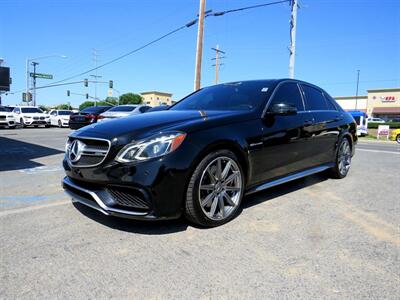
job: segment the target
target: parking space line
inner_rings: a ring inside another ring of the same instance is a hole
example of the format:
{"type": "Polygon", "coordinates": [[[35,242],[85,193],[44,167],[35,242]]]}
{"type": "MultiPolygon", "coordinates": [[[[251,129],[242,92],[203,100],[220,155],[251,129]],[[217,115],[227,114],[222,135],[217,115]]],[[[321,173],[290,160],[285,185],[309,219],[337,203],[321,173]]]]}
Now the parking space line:
{"type": "Polygon", "coordinates": [[[400,152],[391,151],[381,150],[364,149],[360,148],[356,148],[356,151],[362,151],[369,152],[380,153],[395,154],[400,155],[400,152]]]}
{"type": "Polygon", "coordinates": [[[64,205],[69,204],[72,202],[70,201],[63,201],[61,202],[51,203],[47,204],[25,207],[17,209],[13,209],[2,211],[0,213],[0,217],[8,216],[10,215],[22,213],[29,212],[46,208],[49,208],[64,205]]]}

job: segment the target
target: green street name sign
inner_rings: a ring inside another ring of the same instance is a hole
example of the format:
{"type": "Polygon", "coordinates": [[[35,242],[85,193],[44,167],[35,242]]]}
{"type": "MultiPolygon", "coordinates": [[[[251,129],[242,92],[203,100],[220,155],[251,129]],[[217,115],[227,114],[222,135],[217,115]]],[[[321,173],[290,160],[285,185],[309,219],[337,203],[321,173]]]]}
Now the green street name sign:
{"type": "Polygon", "coordinates": [[[53,75],[50,74],[36,73],[35,74],[31,72],[30,75],[30,77],[32,77],[46,79],[53,79],[53,75]]]}

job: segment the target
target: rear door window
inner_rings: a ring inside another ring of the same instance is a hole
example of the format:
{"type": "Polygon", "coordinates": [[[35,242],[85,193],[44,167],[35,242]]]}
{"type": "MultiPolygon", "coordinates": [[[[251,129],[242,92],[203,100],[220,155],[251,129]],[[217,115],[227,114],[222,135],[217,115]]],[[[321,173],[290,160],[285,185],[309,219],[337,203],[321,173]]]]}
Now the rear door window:
{"type": "Polygon", "coordinates": [[[328,110],[328,106],[324,96],[322,92],[319,90],[310,86],[306,85],[302,85],[303,90],[305,95],[306,107],[307,110],[328,110]]]}
{"type": "Polygon", "coordinates": [[[271,108],[274,104],[278,104],[283,103],[294,105],[297,109],[297,111],[304,111],[304,107],[302,98],[297,83],[293,82],[287,82],[289,83],[284,83],[278,87],[278,89],[274,95],[272,100],[270,104],[269,103],[269,108],[271,108]]]}

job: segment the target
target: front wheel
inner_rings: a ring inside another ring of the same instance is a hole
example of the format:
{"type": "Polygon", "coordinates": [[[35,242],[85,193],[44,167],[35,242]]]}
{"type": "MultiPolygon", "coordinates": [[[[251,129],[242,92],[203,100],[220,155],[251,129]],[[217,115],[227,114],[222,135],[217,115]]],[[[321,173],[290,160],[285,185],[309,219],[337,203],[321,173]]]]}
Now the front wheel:
{"type": "Polygon", "coordinates": [[[20,126],[23,128],[27,127],[26,126],[22,117],[20,120],[20,126]]]}
{"type": "Polygon", "coordinates": [[[236,216],[241,203],[244,191],[244,178],[242,169],[237,158],[231,151],[225,150],[220,150],[206,156],[199,164],[193,173],[187,189],[185,211],[186,218],[195,223],[203,226],[212,227],[221,225],[231,220],[236,216]]]}
{"type": "Polygon", "coordinates": [[[62,123],[60,119],[58,122],[58,127],[61,128],[62,128],[62,123]]]}
{"type": "Polygon", "coordinates": [[[397,144],[398,142],[400,145],[400,135],[399,133],[396,137],[397,144]]]}
{"type": "Polygon", "coordinates": [[[335,162],[335,166],[331,169],[331,175],[333,178],[340,179],[346,177],[351,165],[351,158],[352,152],[349,140],[347,138],[343,138],[340,143],[338,149],[335,162]]]}

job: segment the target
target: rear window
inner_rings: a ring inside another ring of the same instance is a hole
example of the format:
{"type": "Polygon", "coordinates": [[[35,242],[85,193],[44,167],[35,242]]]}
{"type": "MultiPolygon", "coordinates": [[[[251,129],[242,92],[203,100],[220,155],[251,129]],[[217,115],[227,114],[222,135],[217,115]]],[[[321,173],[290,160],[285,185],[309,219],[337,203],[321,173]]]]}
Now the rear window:
{"type": "Polygon", "coordinates": [[[302,85],[306,100],[306,106],[307,110],[328,110],[328,107],[324,96],[322,92],[317,89],[307,85],[302,85]]]}
{"type": "Polygon", "coordinates": [[[101,106],[91,106],[93,107],[88,107],[82,110],[81,112],[88,113],[100,113],[108,109],[107,107],[101,106]]]}

